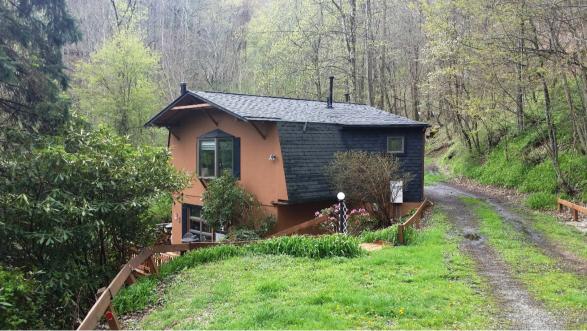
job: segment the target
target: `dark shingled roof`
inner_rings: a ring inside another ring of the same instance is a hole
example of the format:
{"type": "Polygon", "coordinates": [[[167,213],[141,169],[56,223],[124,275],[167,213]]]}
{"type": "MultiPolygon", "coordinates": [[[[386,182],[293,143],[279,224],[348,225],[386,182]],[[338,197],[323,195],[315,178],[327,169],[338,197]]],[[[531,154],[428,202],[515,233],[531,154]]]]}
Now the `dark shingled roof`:
{"type": "MultiPolygon", "coordinates": [[[[367,105],[346,103],[333,103],[333,109],[326,108],[326,102],[320,101],[287,98],[216,92],[199,92],[188,91],[185,95],[191,95],[243,119],[253,121],[302,122],[345,125],[352,126],[385,126],[420,127],[427,126],[427,124],[396,115],[367,105]]],[[[151,119],[148,124],[154,123],[157,118],[172,107],[168,107],[151,119]]]]}

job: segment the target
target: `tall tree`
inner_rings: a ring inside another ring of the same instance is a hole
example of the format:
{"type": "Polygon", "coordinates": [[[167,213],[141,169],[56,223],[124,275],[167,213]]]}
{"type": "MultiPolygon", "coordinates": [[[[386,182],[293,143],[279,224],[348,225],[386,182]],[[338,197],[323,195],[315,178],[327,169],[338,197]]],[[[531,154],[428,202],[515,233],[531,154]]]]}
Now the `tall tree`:
{"type": "MultiPolygon", "coordinates": [[[[67,86],[68,80],[64,73],[61,52],[61,48],[66,44],[77,40],[79,35],[72,17],[68,14],[64,0],[30,1],[23,0],[17,1],[1,0],[0,5],[0,63],[0,120],[3,130],[18,123],[28,130],[39,130],[43,132],[56,132],[68,117],[66,104],[59,96],[60,91],[67,86]]],[[[2,144],[6,146],[5,137],[0,137],[2,144]]]]}
{"type": "Polygon", "coordinates": [[[75,80],[72,92],[78,103],[79,110],[95,123],[102,123],[112,126],[119,135],[129,135],[134,143],[148,142],[152,131],[145,132],[143,126],[148,119],[161,105],[161,96],[156,83],[156,79],[159,68],[159,56],[146,47],[136,31],[132,30],[121,29],[85,62],[79,63],[74,74],[75,80]]]}

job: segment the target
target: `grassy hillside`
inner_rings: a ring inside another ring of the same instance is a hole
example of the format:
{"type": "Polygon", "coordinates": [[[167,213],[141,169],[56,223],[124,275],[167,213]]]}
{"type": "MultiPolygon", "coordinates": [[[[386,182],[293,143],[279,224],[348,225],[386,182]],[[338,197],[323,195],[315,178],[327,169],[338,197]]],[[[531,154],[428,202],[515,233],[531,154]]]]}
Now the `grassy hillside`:
{"type": "Polygon", "coordinates": [[[424,328],[463,329],[494,327],[491,317],[497,308],[484,293],[486,286],[475,272],[472,261],[458,250],[456,237],[450,236],[445,216],[436,211],[432,225],[418,235],[413,245],[389,248],[352,258],[336,258],[317,259],[280,255],[248,254],[198,266],[180,272],[164,291],[164,304],[152,311],[140,321],[138,327],[150,329],[182,328],[187,329],[388,329],[424,328]]]}
{"type": "Polygon", "coordinates": [[[545,146],[545,136],[543,132],[535,127],[522,134],[507,136],[503,138],[499,144],[492,148],[487,148],[483,155],[477,155],[469,152],[459,143],[454,144],[440,156],[438,162],[447,167],[453,174],[470,178],[481,183],[516,189],[522,192],[529,193],[526,202],[529,207],[536,209],[551,209],[555,207],[556,197],[559,195],[582,202],[587,202],[587,156],[581,155],[568,147],[571,139],[564,131],[559,134],[562,148],[559,159],[561,169],[566,179],[576,191],[575,195],[571,197],[560,191],[555,172],[545,146]]]}

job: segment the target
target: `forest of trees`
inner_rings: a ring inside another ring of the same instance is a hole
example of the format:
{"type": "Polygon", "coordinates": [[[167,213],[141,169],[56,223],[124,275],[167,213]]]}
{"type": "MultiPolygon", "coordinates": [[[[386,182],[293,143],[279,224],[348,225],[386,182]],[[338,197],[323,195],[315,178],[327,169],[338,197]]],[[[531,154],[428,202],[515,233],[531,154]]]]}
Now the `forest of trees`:
{"type": "Polygon", "coordinates": [[[136,105],[140,114],[131,126],[138,127],[167,100],[172,100],[177,93],[178,82],[185,81],[191,89],[214,90],[317,99],[325,99],[327,76],[336,76],[335,100],[344,101],[347,94],[352,102],[364,103],[418,120],[423,120],[444,129],[449,140],[456,136],[472,153],[483,153],[485,148],[497,144],[504,133],[536,126],[544,127],[547,151],[562,188],[570,193],[574,189],[561,172],[558,165],[559,143],[557,136],[558,126],[570,126],[573,138],[572,148],[583,155],[587,152],[587,69],[586,38],[587,4],[578,0],[471,0],[464,1],[378,0],[240,0],[159,1],[137,0],[89,2],[77,0],[68,0],[68,6],[80,23],[83,39],[65,48],[66,59],[75,72],[77,62],[102,55],[123,30],[130,30],[134,37],[125,39],[131,45],[137,37],[157,63],[145,64],[157,89],[141,87],[143,92],[151,97],[148,104],[136,105]]]}
{"type": "Polygon", "coordinates": [[[4,252],[1,256],[0,279],[19,288],[10,294],[28,306],[56,306],[55,311],[26,311],[13,320],[5,319],[2,303],[12,298],[0,297],[0,327],[73,327],[89,306],[95,292],[123,261],[128,242],[140,242],[146,234],[140,231],[128,238],[121,234],[153,221],[140,213],[155,200],[185,185],[185,179],[171,169],[164,150],[166,133],[142,125],[167,102],[179,95],[179,82],[187,82],[189,89],[224,91],[325,100],[328,76],[335,76],[335,101],[363,103],[431,124],[431,132],[475,155],[481,155],[510,137],[532,130],[538,133],[536,142],[556,175],[557,191],[572,195],[587,187],[587,183],[575,183],[560,164],[561,151],[583,157],[587,152],[587,3],[581,0],[103,0],[0,1],[0,181],[0,249],[4,252]],[[101,247],[94,255],[88,247],[101,247]]]}

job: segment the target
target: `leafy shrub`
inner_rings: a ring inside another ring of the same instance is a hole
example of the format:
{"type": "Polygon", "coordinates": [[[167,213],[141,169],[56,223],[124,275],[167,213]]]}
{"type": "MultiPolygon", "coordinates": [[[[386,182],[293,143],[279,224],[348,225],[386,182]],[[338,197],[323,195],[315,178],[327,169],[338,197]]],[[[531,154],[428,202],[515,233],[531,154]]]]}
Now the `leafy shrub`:
{"type": "Polygon", "coordinates": [[[140,216],[144,220],[151,224],[163,223],[167,223],[171,222],[171,216],[173,201],[173,197],[168,193],[164,193],[153,198],[149,206],[140,216]]]}
{"type": "Polygon", "coordinates": [[[209,224],[216,228],[230,229],[231,226],[238,226],[256,231],[259,237],[269,232],[276,222],[275,218],[271,215],[267,215],[254,195],[247,191],[237,183],[237,179],[228,172],[224,172],[220,177],[216,178],[209,182],[206,190],[204,191],[202,201],[203,201],[202,216],[209,224]]]}
{"type": "Polygon", "coordinates": [[[246,228],[239,227],[239,228],[232,229],[229,233],[227,237],[227,240],[232,241],[249,241],[261,239],[258,233],[254,230],[246,228]]]}
{"type": "MultiPolygon", "coordinates": [[[[371,216],[365,209],[361,208],[357,209],[353,209],[348,213],[347,224],[347,230],[350,235],[358,235],[364,231],[375,229],[379,223],[379,221],[371,216]]],[[[320,215],[328,217],[327,221],[320,224],[321,229],[329,233],[337,233],[339,226],[339,219],[340,215],[339,204],[335,204],[330,207],[315,212],[315,216],[319,217],[320,215]]]]}
{"type": "Polygon", "coordinates": [[[397,241],[398,225],[396,224],[385,228],[374,231],[367,231],[361,234],[359,238],[360,241],[366,243],[372,243],[378,241],[384,241],[389,243],[393,245],[397,245],[397,241]]]}
{"type": "MultiPolygon", "coordinates": [[[[399,225],[395,224],[386,228],[374,231],[367,231],[361,234],[359,240],[364,243],[371,243],[379,241],[383,241],[391,244],[392,245],[398,245],[398,226],[399,225]]],[[[404,240],[406,245],[414,243],[417,235],[417,231],[412,227],[408,227],[404,229],[404,240]]]]}
{"type": "Polygon", "coordinates": [[[34,289],[39,285],[33,280],[26,279],[21,272],[14,270],[7,270],[0,267],[0,329],[20,329],[43,328],[38,313],[38,302],[34,302],[38,294],[34,289]]]}
{"type": "Polygon", "coordinates": [[[326,169],[333,185],[336,189],[344,192],[350,202],[358,205],[367,206],[375,204],[379,208],[371,208],[371,215],[378,220],[381,225],[389,225],[389,215],[393,215],[395,205],[390,202],[396,197],[399,192],[398,190],[390,190],[390,181],[402,181],[405,188],[414,176],[406,172],[402,171],[401,165],[398,159],[392,155],[387,154],[364,152],[366,151],[349,151],[345,152],[338,152],[334,155],[334,159],[329,163],[326,169]],[[364,180],[368,178],[373,180],[364,180]]]}
{"type": "Polygon", "coordinates": [[[238,185],[236,178],[226,171],[219,177],[214,179],[208,183],[207,188],[203,193],[202,202],[203,200],[202,216],[211,226],[217,228],[228,227],[238,219],[240,219],[246,203],[253,196],[248,196],[246,191],[238,185]]]}
{"type": "Polygon", "coordinates": [[[528,207],[534,209],[548,210],[556,208],[556,195],[546,192],[537,192],[531,194],[527,197],[525,202],[528,207]]]}
{"type": "MultiPolygon", "coordinates": [[[[0,265],[16,268],[35,278],[38,289],[39,307],[52,307],[42,310],[44,327],[50,329],[71,329],[77,322],[78,314],[87,311],[95,301],[96,290],[103,285],[105,279],[111,279],[130,255],[130,248],[137,245],[148,245],[154,234],[139,215],[152,204],[153,198],[165,192],[176,192],[182,190],[190,179],[176,170],[169,162],[170,154],[165,149],[146,146],[132,147],[127,138],[117,136],[105,128],[93,130],[72,124],[59,136],[35,137],[34,149],[23,151],[4,151],[0,160],[1,185],[0,190],[0,238],[7,238],[0,241],[0,265]]],[[[33,305],[20,305],[21,309],[34,309],[33,305]]]]}
{"type": "Polygon", "coordinates": [[[315,237],[305,236],[288,236],[273,238],[261,241],[251,245],[250,250],[255,253],[264,254],[280,254],[298,257],[320,258],[339,257],[355,257],[362,254],[362,250],[359,246],[359,241],[354,237],[341,234],[334,234],[315,237]]]}

